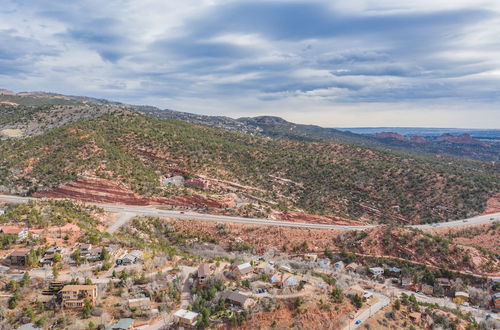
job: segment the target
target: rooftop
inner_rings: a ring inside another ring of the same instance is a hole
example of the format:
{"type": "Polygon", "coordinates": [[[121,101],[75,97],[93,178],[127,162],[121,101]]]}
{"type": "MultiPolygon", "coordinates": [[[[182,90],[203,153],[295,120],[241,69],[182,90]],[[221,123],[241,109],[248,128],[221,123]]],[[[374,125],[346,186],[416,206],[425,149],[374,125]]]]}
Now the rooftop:
{"type": "Polygon", "coordinates": [[[234,302],[236,302],[243,305],[249,298],[249,297],[240,293],[232,291],[226,291],[221,294],[221,298],[234,302]]]}
{"type": "Polygon", "coordinates": [[[9,255],[15,257],[27,256],[29,252],[28,250],[15,250],[9,255]]]}
{"type": "Polygon", "coordinates": [[[200,277],[204,277],[209,275],[210,273],[210,265],[206,263],[203,263],[199,265],[198,270],[198,276],[200,277]]]}
{"type": "Polygon", "coordinates": [[[196,319],[198,315],[198,313],[197,313],[183,309],[180,309],[174,313],[174,316],[185,319],[192,320],[196,319]]]}
{"type": "Polygon", "coordinates": [[[86,290],[95,289],[97,288],[96,285],[65,285],[61,291],[69,291],[86,290]]]}

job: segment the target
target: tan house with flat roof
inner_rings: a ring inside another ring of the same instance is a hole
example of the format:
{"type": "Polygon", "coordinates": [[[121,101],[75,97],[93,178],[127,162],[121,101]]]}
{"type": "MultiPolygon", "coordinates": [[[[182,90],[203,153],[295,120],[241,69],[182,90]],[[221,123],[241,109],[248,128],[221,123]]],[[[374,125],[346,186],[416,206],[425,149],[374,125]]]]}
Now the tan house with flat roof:
{"type": "Polygon", "coordinates": [[[61,291],[63,308],[83,308],[85,304],[84,305],[84,300],[87,299],[93,307],[96,303],[97,299],[97,285],[65,285],[61,291]]]}

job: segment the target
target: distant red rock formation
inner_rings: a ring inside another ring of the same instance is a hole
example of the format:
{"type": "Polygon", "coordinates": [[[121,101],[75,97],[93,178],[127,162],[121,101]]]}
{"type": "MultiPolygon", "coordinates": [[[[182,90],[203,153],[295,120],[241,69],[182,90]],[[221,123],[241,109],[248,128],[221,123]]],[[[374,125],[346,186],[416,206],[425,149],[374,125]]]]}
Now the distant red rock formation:
{"type": "Polygon", "coordinates": [[[420,136],[412,136],[410,139],[411,142],[420,143],[425,143],[429,142],[428,140],[420,136]]]}
{"type": "Polygon", "coordinates": [[[435,139],[440,142],[444,142],[458,144],[476,145],[483,146],[487,146],[487,144],[479,140],[472,138],[469,134],[465,133],[457,136],[454,136],[448,133],[446,133],[435,139]]]}
{"type": "Polygon", "coordinates": [[[374,135],[378,138],[385,139],[389,138],[398,140],[402,141],[406,141],[407,139],[403,135],[393,132],[379,132],[381,133],[377,133],[374,135]]]}

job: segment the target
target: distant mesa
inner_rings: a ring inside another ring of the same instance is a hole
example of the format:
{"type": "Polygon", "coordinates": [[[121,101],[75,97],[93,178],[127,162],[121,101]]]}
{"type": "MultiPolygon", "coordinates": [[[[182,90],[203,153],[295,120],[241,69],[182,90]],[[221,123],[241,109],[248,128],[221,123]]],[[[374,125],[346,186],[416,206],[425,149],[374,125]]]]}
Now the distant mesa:
{"type": "Polygon", "coordinates": [[[382,139],[394,139],[402,141],[406,141],[407,140],[406,137],[398,133],[392,132],[382,132],[374,134],[376,137],[382,139]]]}
{"type": "Polygon", "coordinates": [[[425,143],[429,142],[428,140],[420,136],[412,136],[410,139],[411,142],[418,143],[425,143]]]}
{"type": "Polygon", "coordinates": [[[487,144],[479,140],[472,138],[469,134],[465,133],[457,136],[454,136],[448,133],[445,133],[436,139],[436,141],[457,144],[475,145],[482,146],[488,146],[487,144]]]}

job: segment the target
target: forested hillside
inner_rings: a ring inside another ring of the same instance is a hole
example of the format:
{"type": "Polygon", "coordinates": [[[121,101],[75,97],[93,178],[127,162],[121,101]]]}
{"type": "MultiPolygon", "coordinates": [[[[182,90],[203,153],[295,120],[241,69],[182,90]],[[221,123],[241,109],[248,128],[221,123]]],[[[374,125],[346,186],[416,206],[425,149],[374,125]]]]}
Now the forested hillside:
{"type": "MultiPolygon", "coordinates": [[[[200,175],[226,180],[261,189],[253,193],[265,201],[271,201],[267,207],[278,209],[301,209],[308,212],[387,222],[426,222],[460,218],[483,212],[489,197],[500,191],[498,165],[450,158],[405,156],[343,144],[320,142],[303,142],[263,138],[229,131],[198,126],[179,121],[154,119],[124,110],[50,130],[44,134],[29,138],[0,142],[0,183],[2,191],[28,194],[74,180],[81,174],[90,174],[124,183],[134,191],[147,196],[163,196],[178,193],[176,189],[162,186],[159,178],[183,171],[188,178],[200,175]]],[[[205,194],[214,193],[207,188],[205,194]]]]}

